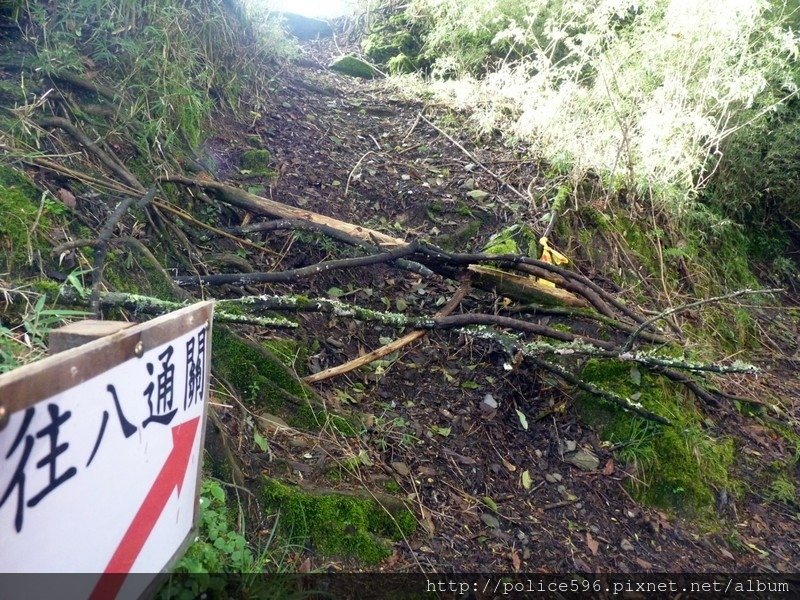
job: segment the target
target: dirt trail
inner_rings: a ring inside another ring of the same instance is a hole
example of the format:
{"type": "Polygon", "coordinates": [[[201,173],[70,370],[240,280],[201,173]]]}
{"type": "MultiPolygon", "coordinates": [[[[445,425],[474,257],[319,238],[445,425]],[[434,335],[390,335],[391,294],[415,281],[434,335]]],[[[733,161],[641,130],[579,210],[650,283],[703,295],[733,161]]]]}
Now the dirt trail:
{"type": "MultiPolygon", "coordinates": [[[[506,371],[489,344],[466,340],[453,333],[434,333],[390,361],[317,386],[333,406],[355,403],[357,410],[371,414],[372,427],[360,443],[368,458],[359,468],[360,475],[334,483],[324,474],[337,450],[333,442],[276,433],[272,447],[277,459],[264,467],[273,475],[341,489],[366,487],[379,492],[399,485],[399,494],[411,499],[422,525],[408,544],[401,543],[382,569],[478,572],[505,571],[792,571],[800,564],[800,527],[787,507],[749,495],[736,503],[719,502],[725,530],[710,534],[659,511],[639,507],[624,490],[625,469],[578,419],[570,398],[558,390],[553,381],[529,370],[506,371]],[[600,469],[586,473],[562,460],[564,449],[573,445],[593,451],[600,459],[600,469]],[[522,429],[516,408],[540,417],[522,429]],[[480,405],[489,394],[500,406],[488,411],[480,405]],[[525,471],[530,475],[528,490],[521,480],[525,471]]],[[[366,82],[331,73],[324,68],[335,49],[330,40],[305,44],[306,58],[277,77],[277,105],[245,134],[260,136],[278,173],[263,192],[267,197],[352,222],[379,228],[398,236],[448,237],[460,250],[480,249],[487,236],[517,218],[492,201],[497,193],[506,203],[519,202],[450,142],[416,117],[421,108],[393,98],[381,82],[366,82]],[[490,192],[486,210],[475,208],[465,194],[471,188],[490,192]]],[[[455,292],[452,284],[439,280],[427,281],[381,267],[326,275],[309,283],[309,296],[338,286],[351,301],[386,309],[378,295],[388,288],[407,305],[392,308],[431,313],[455,292]]],[[[323,341],[319,350],[308,360],[312,369],[327,368],[382,345],[381,338],[396,336],[393,330],[316,317],[303,321],[309,337],[323,341]]],[[[462,139],[484,164],[523,188],[536,176],[536,166],[500,144],[479,148],[462,139]]],[[[738,432],[742,452],[760,452],[765,459],[783,442],[764,428],[752,425],[728,407],[714,419],[727,431],[738,432]]],[[[210,141],[204,150],[216,162],[218,179],[235,179],[241,145],[238,131],[210,141]]],[[[286,234],[285,257],[279,268],[303,267],[326,256],[286,234]]],[[[789,378],[780,392],[798,398],[797,380],[789,378]]],[[[327,566],[315,557],[313,568],[327,566]]]]}

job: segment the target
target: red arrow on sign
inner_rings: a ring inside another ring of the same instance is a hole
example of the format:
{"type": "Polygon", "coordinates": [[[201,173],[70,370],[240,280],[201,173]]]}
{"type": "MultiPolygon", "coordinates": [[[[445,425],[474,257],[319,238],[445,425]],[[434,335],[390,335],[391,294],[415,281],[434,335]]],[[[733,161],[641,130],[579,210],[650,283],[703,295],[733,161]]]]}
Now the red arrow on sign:
{"type": "Polygon", "coordinates": [[[173,447],[156,479],[101,577],[90,596],[90,600],[107,600],[115,598],[165,507],[176,487],[180,496],[200,418],[200,416],[172,428],[173,447]]]}

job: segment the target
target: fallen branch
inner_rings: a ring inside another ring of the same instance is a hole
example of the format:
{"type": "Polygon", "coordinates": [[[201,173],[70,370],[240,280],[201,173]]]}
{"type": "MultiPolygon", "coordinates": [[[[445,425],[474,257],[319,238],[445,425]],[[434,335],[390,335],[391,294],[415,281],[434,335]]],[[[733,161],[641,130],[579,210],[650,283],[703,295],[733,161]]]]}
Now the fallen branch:
{"type": "Polygon", "coordinates": [[[255,283],[293,283],[303,278],[341,269],[347,269],[391,262],[402,257],[412,255],[416,250],[416,243],[411,243],[386,252],[348,259],[341,259],[321,262],[306,267],[278,272],[265,272],[226,274],[199,276],[186,276],[174,277],[173,281],[183,287],[206,285],[219,285],[228,284],[243,285],[255,283]]]}
{"type": "MultiPolygon", "coordinates": [[[[629,308],[611,294],[584,276],[564,268],[533,258],[515,255],[465,254],[453,254],[429,244],[420,243],[418,250],[435,261],[430,267],[448,277],[454,275],[447,265],[465,265],[481,263],[492,263],[510,266],[549,280],[566,290],[584,297],[605,316],[614,317],[614,312],[608,307],[613,306],[623,315],[638,323],[645,322],[645,318],[629,308]]],[[[406,241],[382,233],[308,211],[299,209],[257,196],[220,182],[202,179],[192,179],[175,175],[159,178],[160,182],[169,182],[216,191],[225,202],[257,214],[283,219],[298,219],[326,226],[361,240],[383,247],[393,248],[407,245],[406,241]]],[[[493,281],[486,284],[490,292],[494,289],[493,281]]]]}
{"type": "MultiPolygon", "coordinates": [[[[394,341],[353,360],[303,378],[306,383],[314,383],[345,374],[382,358],[410,344],[426,335],[426,330],[418,329],[394,341]]],[[[465,278],[452,299],[437,312],[436,317],[442,317],[451,314],[458,306],[469,291],[469,279],[465,278]]]]}
{"type": "Polygon", "coordinates": [[[111,156],[101,149],[80,130],[76,126],[66,119],[59,117],[42,118],[37,122],[41,127],[48,128],[58,128],[62,129],[93,154],[110,170],[122,179],[125,183],[133,188],[138,192],[143,193],[146,191],[144,187],[133,174],[111,157],[111,156]]]}
{"type": "Polygon", "coordinates": [[[630,336],[623,346],[623,351],[629,351],[636,339],[646,327],[657,321],[686,310],[703,305],[720,301],[744,295],[751,295],[773,293],[780,293],[784,291],[781,287],[761,290],[746,289],[719,296],[699,300],[668,309],[644,321],[630,336]]]}
{"type": "Polygon", "coordinates": [[[585,391],[602,398],[618,406],[627,412],[631,412],[645,419],[666,425],[672,424],[669,420],[661,416],[646,410],[641,404],[589,383],[581,380],[577,377],[559,365],[547,362],[537,358],[531,357],[530,360],[539,367],[552,373],[561,379],[574,386],[585,391]]]}
{"type": "Polygon", "coordinates": [[[92,275],[91,309],[96,319],[100,319],[99,287],[101,283],[105,259],[109,246],[109,241],[119,221],[134,203],[141,207],[152,201],[155,194],[155,188],[151,188],[141,199],[137,200],[131,197],[122,200],[108,218],[98,235],[96,243],[96,250],[93,262],[92,275]]]}
{"type": "Polygon", "coordinates": [[[284,219],[299,219],[330,226],[365,241],[384,247],[394,247],[406,245],[404,240],[390,236],[377,231],[355,225],[319,214],[292,207],[278,202],[260,197],[226,184],[210,180],[200,180],[174,175],[159,178],[159,182],[180,184],[185,186],[196,187],[212,190],[220,194],[227,203],[254,213],[284,219]]]}
{"type": "MultiPolygon", "coordinates": [[[[362,239],[325,224],[299,219],[278,219],[246,226],[224,229],[226,233],[241,235],[287,229],[314,231],[351,246],[363,248],[372,253],[379,252],[381,248],[362,239]]],[[[390,263],[401,269],[419,274],[426,278],[434,276],[433,271],[421,264],[404,259],[398,259],[390,263]]]]}

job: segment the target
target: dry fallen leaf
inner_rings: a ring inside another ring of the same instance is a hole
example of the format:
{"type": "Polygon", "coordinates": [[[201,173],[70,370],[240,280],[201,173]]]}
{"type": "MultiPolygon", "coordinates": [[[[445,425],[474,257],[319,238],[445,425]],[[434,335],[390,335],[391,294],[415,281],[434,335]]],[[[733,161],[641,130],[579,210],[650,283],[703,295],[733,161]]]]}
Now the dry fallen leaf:
{"type": "Polygon", "coordinates": [[[599,543],[593,538],[588,531],[586,534],[586,542],[588,547],[592,554],[596,556],[598,552],[599,548],[599,543]]]}
{"type": "Polygon", "coordinates": [[[505,459],[501,457],[502,462],[506,469],[510,471],[511,472],[515,472],[518,468],[510,462],[505,459]]]}
{"type": "Polygon", "coordinates": [[[76,209],[76,199],[74,195],[68,190],[64,188],[59,188],[57,192],[57,196],[60,201],[66,206],[71,209],[76,209]]]}
{"type": "Polygon", "coordinates": [[[521,560],[519,554],[513,549],[511,553],[511,558],[514,572],[519,572],[521,568],[521,560]]]}
{"type": "Polygon", "coordinates": [[[602,471],[603,474],[607,476],[611,475],[614,473],[615,467],[613,459],[608,459],[602,471]]]}

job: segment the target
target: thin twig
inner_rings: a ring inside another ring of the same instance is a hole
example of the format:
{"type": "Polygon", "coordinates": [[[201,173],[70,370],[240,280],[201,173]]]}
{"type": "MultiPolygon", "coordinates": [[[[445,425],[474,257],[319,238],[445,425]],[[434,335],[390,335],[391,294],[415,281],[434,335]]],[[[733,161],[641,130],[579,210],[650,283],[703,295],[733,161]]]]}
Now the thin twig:
{"type": "MultiPolygon", "coordinates": [[[[530,199],[489,168],[482,163],[460,143],[420,113],[419,114],[420,118],[451,142],[478,166],[486,172],[503,186],[504,186],[528,204],[530,199]]],[[[498,197],[497,200],[506,208],[510,210],[514,210],[513,208],[498,197]]]]}
{"type": "Polygon", "coordinates": [[[174,277],[173,281],[183,287],[206,285],[221,285],[226,284],[243,285],[251,283],[289,283],[304,278],[335,270],[354,268],[390,262],[412,254],[417,250],[417,243],[413,243],[389,251],[355,258],[326,261],[305,267],[278,272],[268,272],[225,274],[201,276],[186,276],[174,277]]]}
{"type": "Polygon", "coordinates": [[[360,165],[365,158],[371,154],[375,154],[375,151],[369,150],[363,155],[361,157],[350,172],[347,179],[346,186],[344,192],[344,197],[347,197],[348,195],[350,183],[356,170],[360,165]]]}
{"type": "Polygon", "coordinates": [[[152,200],[157,190],[152,186],[140,200],[131,197],[121,200],[100,231],[97,239],[98,243],[93,262],[92,275],[91,309],[96,318],[100,318],[100,292],[99,287],[101,283],[104,264],[109,246],[109,241],[117,224],[133,203],[143,207],[152,200]]]}
{"type": "Polygon", "coordinates": [[[746,289],[719,296],[699,300],[671,308],[645,320],[630,336],[623,346],[622,352],[626,352],[630,350],[636,339],[643,330],[654,323],[669,316],[695,307],[728,299],[744,295],[749,295],[775,293],[780,293],[784,291],[782,288],[769,288],[771,289],[759,290],[746,289]]]}

